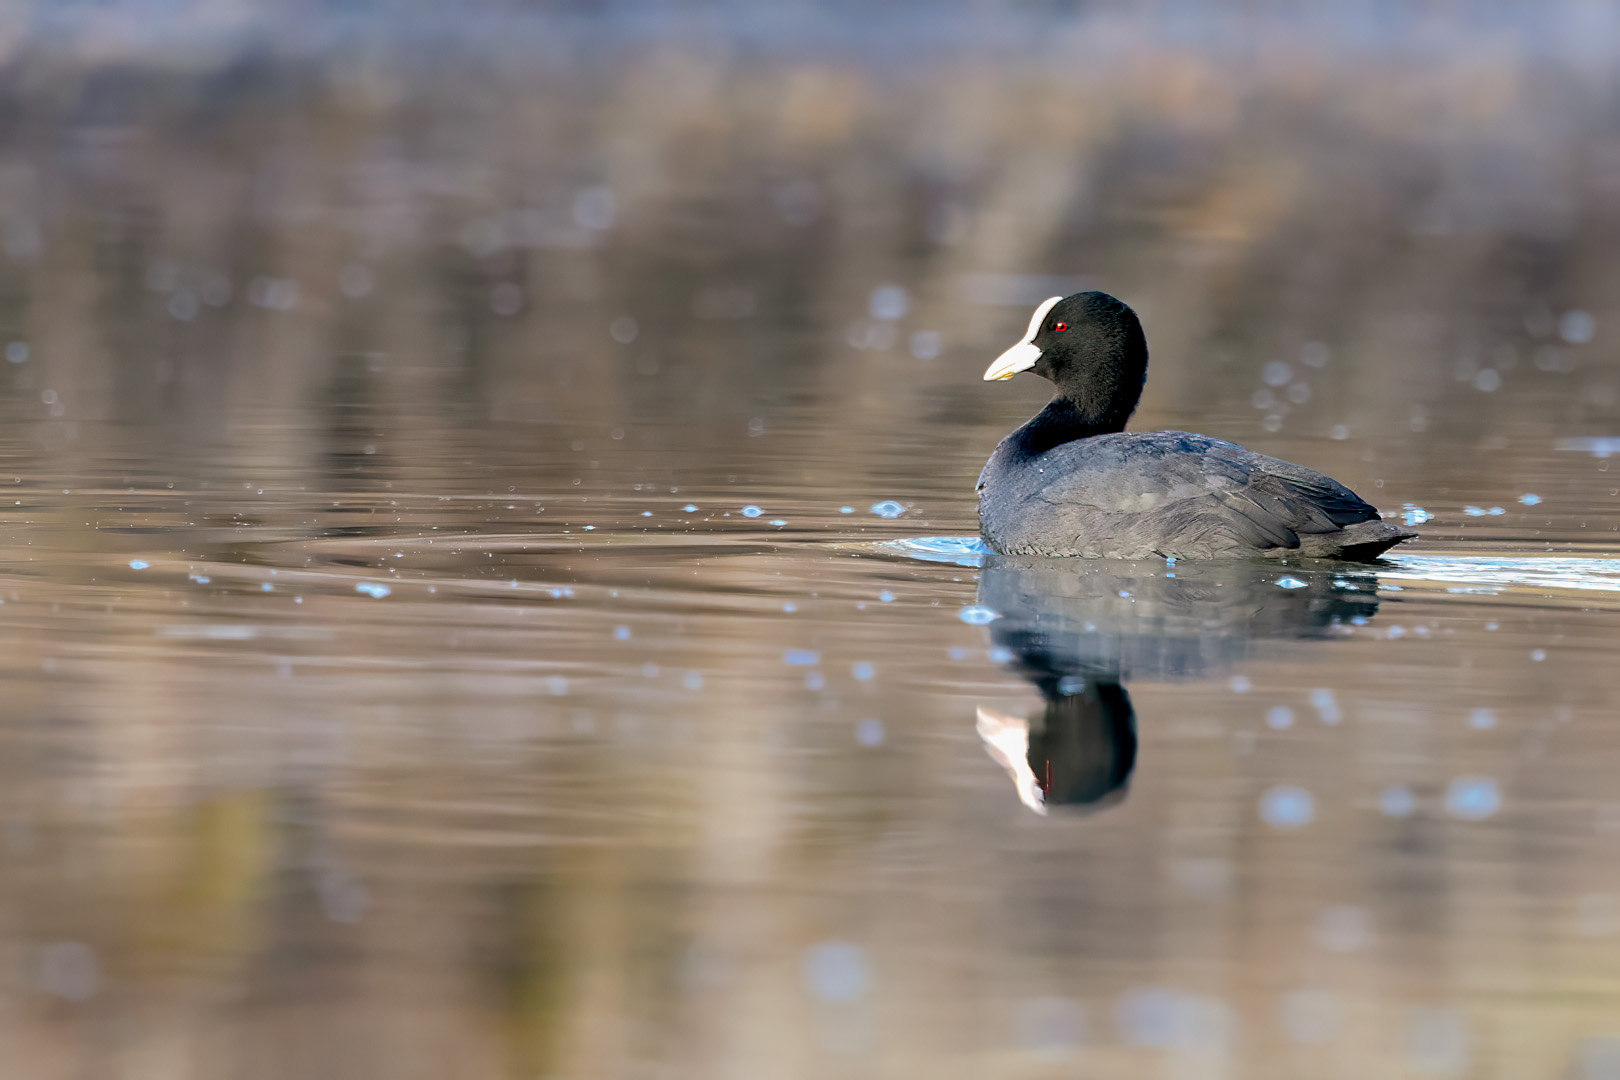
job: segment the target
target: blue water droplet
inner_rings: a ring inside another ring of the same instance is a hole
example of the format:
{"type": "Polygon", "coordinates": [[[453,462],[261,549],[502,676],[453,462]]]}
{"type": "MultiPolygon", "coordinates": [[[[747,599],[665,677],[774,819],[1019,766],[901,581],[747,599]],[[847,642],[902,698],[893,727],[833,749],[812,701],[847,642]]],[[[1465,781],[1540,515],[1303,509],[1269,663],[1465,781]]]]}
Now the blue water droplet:
{"type": "Polygon", "coordinates": [[[130,560],[128,564],[131,569],[136,570],[143,570],[149,568],[150,564],[148,561],[139,558],[130,560]]]}
{"type": "Polygon", "coordinates": [[[851,514],[855,512],[855,507],[845,505],[840,507],[839,508],[839,514],[851,514]]]}
{"type": "Polygon", "coordinates": [[[1495,814],[1501,807],[1501,796],[1496,780],[1486,776],[1459,776],[1448,785],[1446,793],[1446,804],[1451,813],[1466,820],[1482,820],[1495,814]]]}
{"type": "Polygon", "coordinates": [[[820,656],[818,651],[807,649],[788,649],[783,654],[783,662],[791,666],[817,666],[820,662],[820,656]]]}
{"type": "Polygon", "coordinates": [[[698,508],[695,504],[688,504],[683,507],[683,511],[687,513],[697,512],[698,508]]]}
{"type": "Polygon", "coordinates": [[[1267,790],[1262,796],[1260,810],[1263,820],[1274,827],[1282,829],[1300,828],[1311,823],[1315,815],[1314,797],[1305,789],[1291,785],[1279,785],[1267,790]]]}
{"type": "Polygon", "coordinates": [[[1543,501],[1541,496],[1533,493],[1527,493],[1520,496],[1518,501],[1522,504],[1528,506],[1532,506],[1537,505],[1543,501]]]}
{"type": "Polygon", "coordinates": [[[892,519],[900,516],[907,510],[904,505],[894,500],[885,500],[872,505],[870,512],[886,519],[892,519]]]}
{"type": "Polygon", "coordinates": [[[683,684],[687,690],[694,691],[700,690],[704,684],[704,680],[702,674],[696,671],[690,671],[683,677],[683,684]]]}
{"type": "Polygon", "coordinates": [[[1307,587],[1307,583],[1290,576],[1285,576],[1276,582],[1277,586],[1286,589],[1292,590],[1307,587]]]}
{"type": "Polygon", "coordinates": [[[1251,688],[1251,682],[1248,677],[1241,675],[1233,675],[1229,681],[1230,689],[1235,693],[1241,694],[1248,693],[1251,688]]]}
{"type": "Polygon", "coordinates": [[[852,665],[852,674],[855,679],[859,681],[869,681],[875,676],[875,666],[869,662],[861,661],[852,665]]]}
{"type": "Polygon", "coordinates": [[[791,602],[787,602],[782,605],[783,612],[788,613],[794,613],[797,609],[796,604],[791,602]]]}
{"type": "Polygon", "coordinates": [[[895,598],[893,593],[885,589],[879,596],[880,601],[885,603],[892,602],[895,598]]]}
{"type": "Polygon", "coordinates": [[[1060,679],[1057,686],[1058,691],[1065,696],[1072,696],[1084,692],[1087,686],[1087,681],[1083,676],[1069,675],[1060,679]]]}
{"type": "Polygon", "coordinates": [[[1471,713],[1469,719],[1470,726],[1477,730],[1486,730],[1496,727],[1496,716],[1494,710],[1487,708],[1475,708],[1471,713]]]}
{"type": "Polygon", "coordinates": [[[1403,507],[1402,521],[1408,526],[1416,526],[1433,519],[1434,515],[1416,504],[1406,503],[1403,507]]]}
{"type": "Polygon", "coordinates": [[[775,527],[782,527],[789,523],[784,519],[773,519],[768,523],[775,527]]]}
{"type": "Polygon", "coordinates": [[[615,628],[614,635],[616,640],[623,641],[629,640],[631,636],[631,631],[628,626],[620,625],[615,628]]]}
{"type": "Polygon", "coordinates": [[[374,598],[381,598],[390,595],[391,589],[386,585],[378,583],[362,582],[355,585],[356,591],[374,598]]]}
{"type": "Polygon", "coordinates": [[[962,608],[959,613],[959,618],[965,623],[978,626],[986,625],[998,618],[999,614],[992,609],[981,605],[970,605],[962,608]]]}
{"type": "Polygon", "coordinates": [[[1294,723],[1294,715],[1292,709],[1284,705],[1278,705],[1271,707],[1266,713],[1266,724],[1274,730],[1284,730],[1292,727],[1294,723]]]}
{"type": "Polygon", "coordinates": [[[743,507],[740,512],[744,517],[751,518],[756,518],[762,515],[764,512],[759,506],[750,504],[743,507]]]}
{"type": "Polygon", "coordinates": [[[1487,512],[1484,508],[1473,506],[1465,506],[1462,511],[1465,515],[1473,517],[1484,516],[1487,512]]]}
{"type": "MultiPolygon", "coordinates": [[[[1013,662],[1014,656],[1012,650],[1005,646],[998,645],[990,648],[987,652],[987,657],[992,663],[1004,665],[1013,662]]],[[[955,656],[956,650],[952,649],[952,659],[964,659],[966,655],[965,649],[962,657],[955,656]]]]}
{"type": "Polygon", "coordinates": [[[865,995],[870,979],[869,968],[865,952],[860,946],[844,942],[826,941],[812,946],[805,952],[805,980],[807,988],[816,996],[826,1000],[849,1001],[858,999],[865,995]]]}

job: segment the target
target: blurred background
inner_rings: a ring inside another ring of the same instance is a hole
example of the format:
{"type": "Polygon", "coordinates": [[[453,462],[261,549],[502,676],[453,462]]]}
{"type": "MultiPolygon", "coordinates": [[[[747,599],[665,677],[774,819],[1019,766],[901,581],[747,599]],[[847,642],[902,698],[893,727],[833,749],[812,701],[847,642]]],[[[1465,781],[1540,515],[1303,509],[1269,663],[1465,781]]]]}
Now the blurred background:
{"type": "Polygon", "coordinates": [[[1620,8],[1590,0],[1322,4],[1163,2],[416,3],[405,0],[20,0],[0,8],[0,410],[0,845],[0,1074],[34,1078],[899,1076],[1620,1076],[1620,805],[1613,794],[1613,546],[1620,425],[1620,8]],[[1041,697],[973,618],[975,561],[908,562],[878,542],[976,531],[972,481],[995,442],[1042,404],[1044,383],[979,381],[1040,300],[1087,287],[1115,293],[1142,313],[1153,362],[1137,426],[1195,429],[1323,469],[1425,535],[1341,641],[1255,641],[1135,674],[1140,763],[1124,803],[1088,816],[1031,815],[974,733],[976,706],[1028,713],[1041,697]]]}

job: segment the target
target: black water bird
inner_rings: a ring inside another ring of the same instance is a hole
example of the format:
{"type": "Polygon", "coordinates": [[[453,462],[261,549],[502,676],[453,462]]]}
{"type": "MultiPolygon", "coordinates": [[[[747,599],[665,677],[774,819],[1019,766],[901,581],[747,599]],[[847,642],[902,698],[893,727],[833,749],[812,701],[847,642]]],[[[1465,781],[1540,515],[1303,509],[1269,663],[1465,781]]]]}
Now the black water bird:
{"type": "Polygon", "coordinates": [[[1298,556],[1368,561],[1417,533],[1380,520],[1378,511],[1340,483],[1310,469],[1207,436],[1177,431],[1124,433],[1145,382],[1148,353],[1140,322],[1132,308],[1108,294],[1092,291],[1046,300],[1035,310],[1026,338],[1005,352],[985,371],[985,380],[1001,380],[1029,370],[1056,384],[1057,395],[1040,413],[1000,442],[978,479],[979,515],[984,542],[999,553],[1100,558],[1298,556]]]}

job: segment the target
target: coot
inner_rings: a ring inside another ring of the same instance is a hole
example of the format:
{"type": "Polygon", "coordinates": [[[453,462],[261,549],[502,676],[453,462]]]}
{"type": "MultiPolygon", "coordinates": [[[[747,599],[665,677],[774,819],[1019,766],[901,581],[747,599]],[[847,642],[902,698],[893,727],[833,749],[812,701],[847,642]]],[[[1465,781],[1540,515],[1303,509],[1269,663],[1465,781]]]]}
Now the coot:
{"type": "Polygon", "coordinates": [[[1105,293],[1094,291],[1047,299],[1035,310],[1025,339],[1006,351],[985,371],[985,380],[1001,380],[1029,370],[1055,383],[1057,394],[1041,412],[1000,442],[978,479],[981,533],[988,546],[1003,554],[1105,558],[1299,556],[1367,561],[1417,533],[1380,520],[1377,510],[1341,484],[1315,471],[1206,436],[1177,431],[1123,433],[1145,383],[1148,352],[1139,319],[1129,306],[1105,293]]]}

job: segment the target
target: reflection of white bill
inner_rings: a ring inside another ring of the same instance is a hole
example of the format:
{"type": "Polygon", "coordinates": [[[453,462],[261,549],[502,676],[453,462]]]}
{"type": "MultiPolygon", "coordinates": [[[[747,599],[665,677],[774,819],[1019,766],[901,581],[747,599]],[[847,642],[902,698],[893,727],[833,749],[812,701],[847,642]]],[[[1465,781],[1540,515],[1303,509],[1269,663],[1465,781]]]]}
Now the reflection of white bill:
{"type": "Polygon", "coordinates": [[[1028,763],[1029,728],[1026,720],[980,706],[977,710],[976,729],[990,757],[1001,765],[1013,779],[1020,800],[1033,811],[1043,816],[1047,813],[1042,789],[1028,763]]]}

